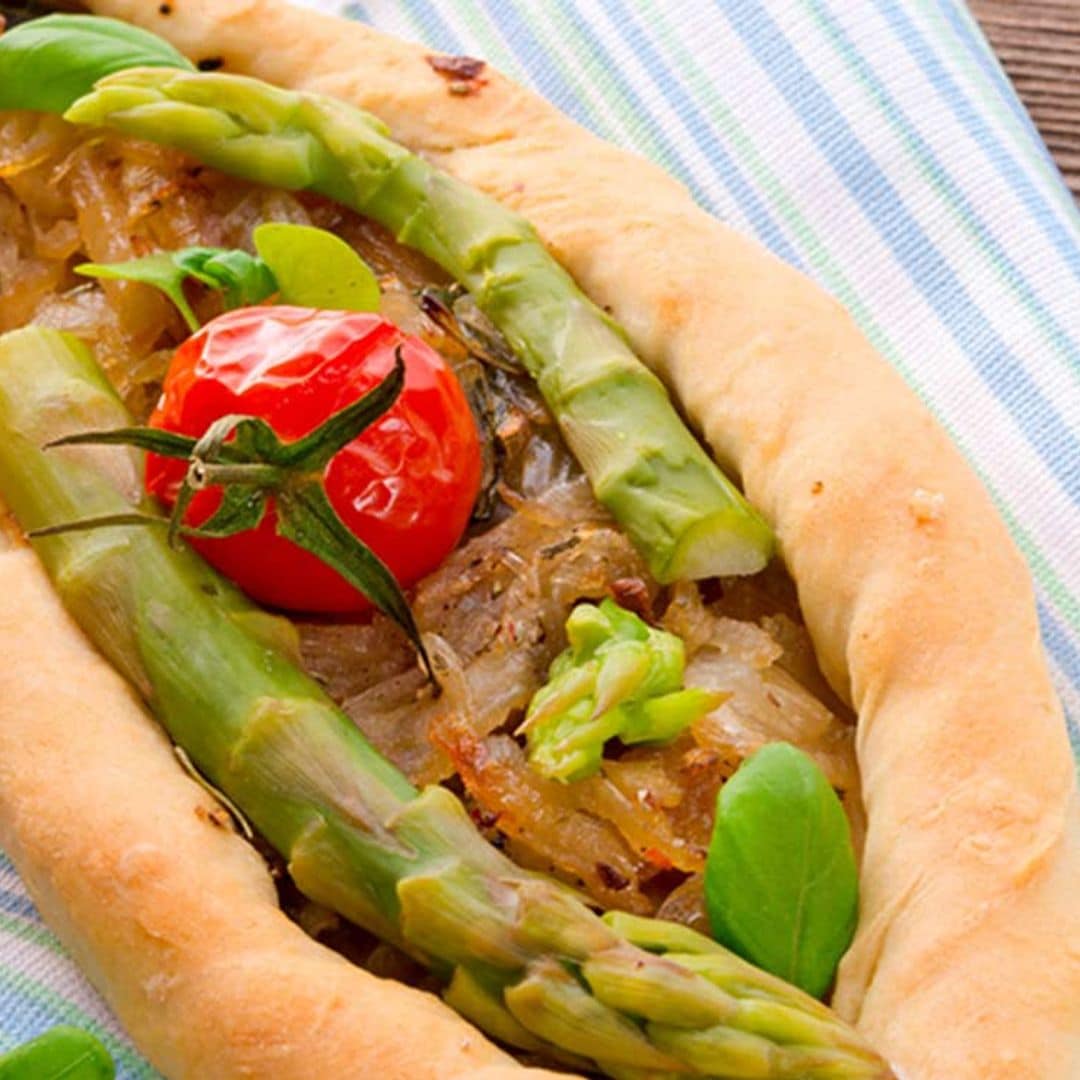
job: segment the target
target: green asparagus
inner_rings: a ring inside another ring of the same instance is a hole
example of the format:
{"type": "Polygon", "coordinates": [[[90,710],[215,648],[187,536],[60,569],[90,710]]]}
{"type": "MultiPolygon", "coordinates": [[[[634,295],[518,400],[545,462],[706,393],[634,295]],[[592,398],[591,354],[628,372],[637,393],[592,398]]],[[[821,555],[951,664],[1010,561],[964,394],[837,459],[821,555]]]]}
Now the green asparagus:
{"type": "Polygon", "coordinates": [[[770,558],[774,538],[766,524],[718,469],[681,421],[660,381],[634,356],[618,327],[582,293],[525,220],[392,141],[379,120],[329,97],[283,90],[250,78],[146,68],[112,74],[64,113],[74,123],[101,125],[184,150],[222,171],[282,188],[314,190],[352,207],[389,228],[404,243],[426,254],[468,289],[535,378],[596,495],[626,530],[659,581],[757,572],[770,558]]]}
{"type": "Polygon", "coordinates": [[[635,614],[606,599],[598,605],[583,603],[576,605],[565,625],[570,646],[552,662],[548,683],[534,695],[518,733],[526,732],[530,765],[546,777],[570,782],[586,778],[599,770],[606,741],[618,736],[625,744],[669,742],[694,721],[722,703],[727,694],[696,688],[682,688],[685,654],[683,643],[676,635],[649,626],[635,614]]]}
{"type": "MultiPolygon", "coordinates": [[[[637,1080],[690,1076],[859,1080],[889,1076],[887,1068],[856,1034],[820,1004],[683,928],[652,922],[603,921],[566,887],[515,866],[480,837],[459,801],[442,786],[418,791],[377,753],[319,686],[242,625],[243,603],[189,551],[170,549],[161,529],[109,527],[47,536],[34,543],[64,603],[104,654],[133,681],[169,733],[207,780],[224,793],[283,856],[300,891],[401,947],[445,980],[447,999],[473,1021],[510,1045],[583,1059],[615,1077],[637,1080]],[[686,963],[654,954],[668,948],[686,963]]],[[[130,511],[138,490],[137,455],[128,448],[74,445],[43,451],[45,444],[84,428],[125,426],[130,420],[86,348],[70,336],[32,326],[0,338],[0,494],[26,530],[87,516],[130,511]]]]}

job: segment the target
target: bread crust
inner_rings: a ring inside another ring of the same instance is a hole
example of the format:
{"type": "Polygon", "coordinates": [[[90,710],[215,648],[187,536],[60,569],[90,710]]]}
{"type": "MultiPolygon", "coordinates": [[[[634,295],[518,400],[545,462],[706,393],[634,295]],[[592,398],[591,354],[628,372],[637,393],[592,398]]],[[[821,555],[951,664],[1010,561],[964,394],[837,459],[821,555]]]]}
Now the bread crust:
{"type": "Polygon", "coordinates": [[[0,845],[9,852],[41,912],[106,998],[142,1050],[168,1077],[231,1080],[242,1077],[309,1080],[313,1077],[443,1078],[552,1076],[541,1070],[524,1070],[432,995],[368,974],[310,939],[281,912],[267,868],[253,848],[233,832],[219,805],[179,768],[168,741],[123,680],[97,655],[62,608],[34,555],[26,547],[0,551],[0,636],[6,661],[0,680],[0,845]]]}
{"type": "MultiPolygon", "coordinates": [[[[868,818],[859,931],[840,972],[835,1001],[905,1076],[922,1080],[1064,1080],[1080,1073],[1080,826],[1073,760],[1043,659],[1029,576],[982,487],[937,424],[836,303],[807,279],[699,210],[680,184],[644,160],[597,140],[537,96],[488,70],[475,93],[456,96],[426,61],[426,49],[271,0],[94,0],[92,9],[145,25],[193,56],[288,86],[334,94],[378,114],[401,141],[526,215],[585,290],[625,326],[638,353],[664,377],[721,462],[741,475],[748,495],[776,528],[824,673],[859,714],[858,754],[868,818]]],[[[335,1014],[323,1001],[328,985],[363,997],[361,1024],[370,1031],[375,1008],[387,1026],[358,1046],[347,1022],[334,1028],[365,1067],[343,1075],[435,1075],[474,1068],[497,1051],[431,999],[348,968],[279,925],[272,957],[248,946],[243,916],[208,943],[183,931],[193,911],[214,913],[202,875],[247,881],[243,899],[254,927],[283,919],[232,838],[219,837],[165,892],[152,884],[164,861],[134,862],[132,893],[108,911],[58,861],[50,839],[61,817],[86,869],[124,854],[101,837],[152,813],[175,851],[173,828],[191,831],[195,797],[163,803],[158,785],[188,783],[136,721],[136,707],[109,675],[96,670],[105,696],[100,737],[110,734],[108,716],[123,718],[112,753],[81,756],[58,737],[36,793],[18,778],[27,752],[7,728],[29,735],[23,710],[0,706],[0,801],[8,845],[45,911],[143,1045],[171,1075],[255,1075],[245,1054],[301,1037],[288,1002],[270,1007],[266,997],[297,998],[325,1023],[304,1053],[325,1053],[335,1014]],[[156,965],[181,957],[187,977],[216,1003],[203,1039],[236,1059],[233,1071],[205,1071],[211,1049],[184,1046],[200,1028],[149,991],[156,965]],[[126,812],[53,777],[85,773],[124,777],[144,756],[162,775],[126,812]],[[254,995],[239,973],[248,962],[271,973],[254,995]],[[53,808],[47,827],[36,820],[37,805],[53,808]],[[421,1048],[413,1032],[431,1014],[421,1048]],[[450,1044],[469,1035],[469,1047],[455,1055],[450,1044]],[[152,919],[168,949],[143,927],[152,919]]],[[[40,692],[37,708],[56,714],[72,703],[43,678],[42,658],[56,651],[47,635],[0,677],[0,699],[40,692]]],[[[34,591],[33,606],[0,624],[5,650],[38,618],[64,624],[27,555],[2,557],[10,586],[34,591]]],[[[101,668],[68,627],[70,662],[101,668]]]]}

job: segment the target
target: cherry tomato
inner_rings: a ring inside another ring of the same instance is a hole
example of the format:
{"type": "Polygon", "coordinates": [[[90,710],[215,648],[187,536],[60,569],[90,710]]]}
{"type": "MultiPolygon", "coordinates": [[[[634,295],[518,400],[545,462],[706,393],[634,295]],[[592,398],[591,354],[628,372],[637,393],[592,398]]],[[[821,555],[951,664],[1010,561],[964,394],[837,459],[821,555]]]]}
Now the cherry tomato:
{"type": "MultiPolygon", "coordinates": [[[[435,568],[460,541],[479,490],[482,457],[476,425],[461,386],[443,358],[419,338],[408,335],[379,315],[279,306],[236,309],[213,320],[177,349],[150,424],[197,438],[222,415],[239,413],[262,417],[284,441],[299,438],[360,397],[391,372],[400,345],[405,366],[404,388],[393,407],[331,459],[324,478],[327,495],[342,521],[385,562],[402,586],[407,586],[435,568]]],[[[258,528],[221,539],[193,539],[202,556],[254,598],[273,607],[310,612],[360,612],[370,606],[360,593],[314,556],[276,535],[273,501],[258,528]]],[[[146,489],[171,507],[186,470],[186,462],[147,455],[146,489]]],[[[221,500],[220,488],[197,492],[184,519],[193,526],[207,520],[221,500]]]]}

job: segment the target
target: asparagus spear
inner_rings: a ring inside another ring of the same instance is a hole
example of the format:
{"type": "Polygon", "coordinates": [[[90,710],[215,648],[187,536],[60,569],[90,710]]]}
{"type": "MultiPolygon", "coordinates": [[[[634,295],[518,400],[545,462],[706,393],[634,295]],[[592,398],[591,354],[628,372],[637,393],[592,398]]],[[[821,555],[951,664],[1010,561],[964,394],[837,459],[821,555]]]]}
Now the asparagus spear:
{"type": "Polygon", "coordinates": [[[693,722],[723,702],[727,695],[699,688],[682,688],[686,653],[682,641],[671,633],[651,627],[636,615],[605,598],[599,605],[580,603],[572,611],[566,624],[569,647],[552,662],[548,683],[534,695],[519,731],[527,734],[530,765],[545,776],[567,782],[583,779],[598,771],[606,741],[617,736],[626,744],[670,741],[693,722]]]}
{"type": "MultiPolygon", "coordinates": [[[[108,527],[43,537],[34,543],[61,597],[93,641],[134,682],[177,744],[285,858],[296,884],[307,895],[400,946],[443,978],[448,1002],[496,1037],[515,1046],[583,1059],[613,1076],[637,1080],[690,1076],[865,1080],[889,1075],[884,1063],[824,1006],[686,929],[649,921],[605,923],[565,886],[518,868],[479,836],[457,798],[440,786],[418,792],[375,750],[314,682],[237,622],[241,599],[220,600],[224,586],[190,552],[170,549],[163,529],[108,527]],[[684,965],[650,951],[667,948],[689,957],[684,965]]],[[[0,492],[26,530],[83,517],[130,510],[138,479],[135,454],[127,448],[75,445],[44,451],[42,445],[84,427],[126,426],[125,412],[86,348],[70,336],[32,326],[0,337],[0,492]]]]}
{"type": "Polygon", "coordinates": [[[529,223],[493,200],[435,168],[390,139],[381,122],[332,98],[283,90],[250,78],[143,68],[111,75],[64,114],[72,122],[103,125],[187,151],[223,171],[283,188],[316,190],[369,216],[439,264],[468,289],[535,378],[568,443],[588,475],[595,494],[628,532],[658,581],[757,572],[771,556],[773,540],[769,528],[709,458],[679,418],[662,384],[632,353],[618,327],[579,291],[572,279],[547,252],[529,223]]]}

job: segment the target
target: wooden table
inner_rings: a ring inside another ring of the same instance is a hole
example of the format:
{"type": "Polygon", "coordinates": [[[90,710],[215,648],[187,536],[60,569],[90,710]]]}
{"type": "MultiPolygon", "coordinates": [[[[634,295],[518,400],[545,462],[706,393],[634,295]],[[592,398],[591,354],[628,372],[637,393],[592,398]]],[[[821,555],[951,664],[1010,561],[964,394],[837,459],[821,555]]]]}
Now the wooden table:
{"type": "Polygon", "coordinates": [[[1075,196],[1080,200],[1080,0],[969,0],[969,4],[1047,143],[1075,196]]]}

